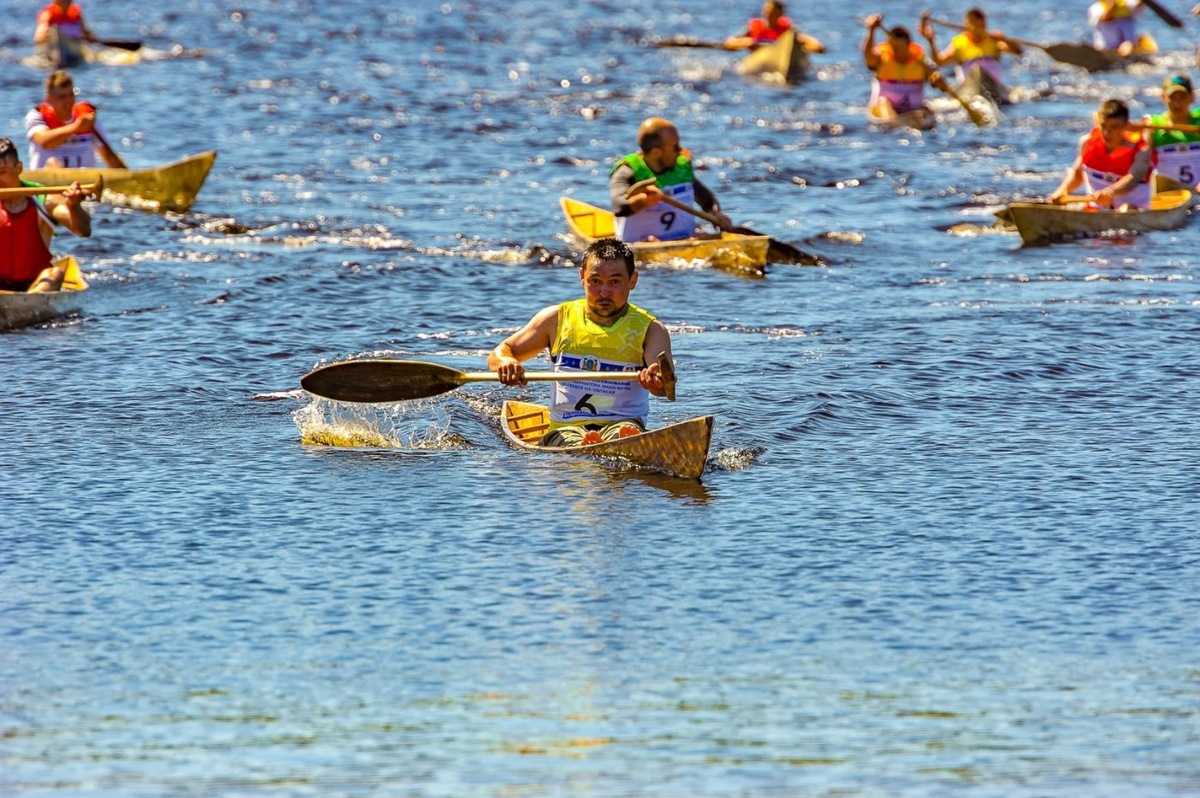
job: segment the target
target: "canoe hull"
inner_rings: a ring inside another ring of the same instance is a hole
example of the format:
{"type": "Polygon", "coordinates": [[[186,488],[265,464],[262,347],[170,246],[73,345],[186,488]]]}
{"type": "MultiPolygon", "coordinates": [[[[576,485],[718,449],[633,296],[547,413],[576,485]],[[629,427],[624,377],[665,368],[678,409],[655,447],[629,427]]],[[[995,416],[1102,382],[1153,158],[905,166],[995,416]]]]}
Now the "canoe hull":
{"type": "Polygon", "coordinates": [[[810,60],[807,52],[793,32],[789,30],[774,42],[759,47],[746,56],[739,65],[738,70],[742,75],[759,77],[768,81],[791,85],[807,80],[810,65],[810,60]]]}
{"type": "MultiPolygon", "coordinates": [[[[705,239],[696,238],[677,241],[636,242],[629,245],[639,263],[667,263],[677,260],[706,262],[716,268],[749,276],[760,277],[765,274],[767,257],[770,240],[769,236],[755,236],[726,232],[721,238],[705,239]]],[[[612,212],[563,196],[560,203],[570,231],[580,246],[586,247],[597,239],[615,235],[615,220],[612,212]]]]}
{"type": "Polygon", "coordinates": [[[209,150],[167,165],[144,169],[76,168],[48,168],[25,171],[22,176],[29,180],[48,185],[65,185],[76,180],[82,183],[94,182],[100,176],[104,182],[104,198],[109,201],[157,212],[184,212],[192,206],[216,159],[216,152],[209,150]]]}
{"type": "Polygon", "coordinates": [[[890,130],[908,129],[920,131],[926,131],[934,129],[937,124],[937,118],[933,112],[927,108],[921,108],[898,114],[885,106],[877,104],[868,109],[867,119],[870,124],[882,130],[890,130]]]}
{"type": "Polygon", "coordinates": [[[66,271],[62,289],[56,292],[33,294],[20,292],[0,291],[0,330],[12,330],[44,322],[80,309],[82,298],[88,286],[81,274],[77,263],[73,257],[56,260],[56,265],[62,265],[66,271]]]}
{"type": "Polygon", "coordinates": [[[544,405],[506,400],[501,411],[501,426],[507,440],[515,447],[524,451],[592,457],[626,461],[643,469],[689,479],[698,479],[702,474],[710,445],[714,417],[702,416],[623,439],[582,446],[539,446],[535,444],[549,427],[549,411],[544,405]]]}
{"type": "Polygon", "coordinates": [[[1029,246],[1103,235],[1107,233],[1128,232],[1138,233],[1176,229],[1185,224],[1195,199],[1194,193],[1185,188],[1157,192],[1150,209],[1125,211],[1107,210],[1090,210],[1079,207],[1050,205],[1043,203],[1015,203],[996,213],[998,218],[1015,226],[1023,244],[1029,246]]]}

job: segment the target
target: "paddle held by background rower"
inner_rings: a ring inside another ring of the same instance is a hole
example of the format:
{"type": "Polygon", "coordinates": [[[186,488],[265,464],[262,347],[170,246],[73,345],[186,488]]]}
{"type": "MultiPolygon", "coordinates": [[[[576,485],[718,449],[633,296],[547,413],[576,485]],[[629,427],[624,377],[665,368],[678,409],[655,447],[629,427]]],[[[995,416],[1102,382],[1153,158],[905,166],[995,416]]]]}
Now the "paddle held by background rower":
{"type": "MultiPolygon", "coordinates": [[[[781,264],[823,266],[827,265],[826,261],[818,255],[806,252],[792,245],[768,236],[768,262],[781,264]]],[[[691,214],[721,229],[742,235],[755,236],[762,236],[763,234],[747,227],[737,226],[722,228],[717,217],[692,206],[681,202],[664,194],[661,199],[665,203],[691,214]]],[[[655,178],[649,178],[631,185],[626,195],[634,194],[640,189],[657,182],[655,178]]]]}

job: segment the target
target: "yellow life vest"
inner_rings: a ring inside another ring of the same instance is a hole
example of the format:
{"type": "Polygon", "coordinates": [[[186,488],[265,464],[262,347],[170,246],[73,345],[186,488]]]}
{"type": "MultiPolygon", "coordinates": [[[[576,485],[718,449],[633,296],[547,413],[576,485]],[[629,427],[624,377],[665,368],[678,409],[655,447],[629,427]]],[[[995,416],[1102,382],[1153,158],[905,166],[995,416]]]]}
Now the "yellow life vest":
{"type": "Polygon", "coordinates": [[[991,59],[998,59],[1000,54],[999,44],[989,34],[985,33],[980,41],[974,41],[969,34],[964,32],[954,37],[951,42],[954,49],[955,59],[960,64],[977,60],[982,58],[991,59]]]}
{"type": "Polygon", "coordinates": [[[875,49],[882,62],[875,69],[876,78],[881,82],[923,82],[926,77],[925,60],[924,62],[925,51],[920,45],[910,42],[909,47],[910,59],[904,63],[897,62],[893,48],[886,42],[881,44],[875,49]]]}

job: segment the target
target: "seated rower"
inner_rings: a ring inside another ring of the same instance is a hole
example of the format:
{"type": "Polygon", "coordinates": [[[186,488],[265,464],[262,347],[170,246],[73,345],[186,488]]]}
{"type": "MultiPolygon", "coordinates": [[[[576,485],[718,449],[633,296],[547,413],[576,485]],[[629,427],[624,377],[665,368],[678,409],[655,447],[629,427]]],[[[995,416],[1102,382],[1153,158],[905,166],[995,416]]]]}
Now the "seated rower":
{"type": "Polygon", "coordinates": [[[1123,101],[1112,99],[1102,104],[1095,115],[1096,126],[1079,140],[1078,156],[1057,189],[1048,196],[1050,203],[1061,204],[1077,188],[1085,185],[1091,202],[1098,206],[1121,209],[1145,209],[1150,207],[1152,196],[1152,177],[1154,166],[1154,154],[1147,138],[1128,129],[1129,110],[1123,101]]]}
{"type": "Polygon", "coordinates": [[[924,87],[927,82],[949,92],[949,87],[944,79],[926,59],[924,49],[911,41],[911,33],[900,25],[887,31],[887,42],[875,45],[876,31],[882,27],[882,17],[875,13],[866,19],[867,33],[862,44],[862,54],[865,64],[873,72],[872,93],[868,109],[870,117],[885,121],[894,119],[897,115],[919,111],[933,115],[925,104],[924,87]]]}
{"type": "Polygon", "coordinates": [[[72,76],[62,69],[49,75],[45,82],[45,96],[43,101],[29,111],[25,118],[26,136],[29,142],[30,168],[92,168],[97,166],[97,153],[108,168],[126,168],[126,164],[109,144],[96,118],[96,109],[87,102],[77,100],[72,76]]]}
{"type": "Polygon", "coordinates": [[[651,241],[669,241],[703,237],[696,232],[696,217],[663,201],[667,197],[690,206],[695,203],[720,220],[722,229],[733,227],[730,218],[722,213],[713,193],[695,177],[690,153],[681,148],[679,134],[672,122],[659,118],[648,118],[640,125],[637,136],[639,152],[624,156],[610,172],[610,197],[617,237],[626,242],[651,241]]]}
{"type": "Polygon", "coordinates": [[[1191,80],[1186,74],[1169,75],[1164,81],[1161,96],[1167,112],[1145,118],[1151,144],[1157,157],[1157,172],[1200,192],[1200,109],[1193,109],[1194,93],[1191,80]],[[1155,129],[1169,127],[1188,127],[1194,130],[1155,129]]]}
{"type": "MultiPolygon", "coordinates": [[[[63,270],[54,266],[49,244],[55,232],[55,225],[59,223],[78,236],[87,237],[92,233],[90,216],[81,204],[87,193],[76,181],[66,193],[46,196],[45,205],[35,197],[17,197],[0,199],[0,289],[36,293],[59,291],[65,276],[63,270]]],[[[0,189],[36,185],[21,180],[22,164],[15,144],[8,138],[0,138],[0,189]]]]}
{"type": "Polygon", "coordinates": [[[929,43],[931,57],[937,66],[956,64],[960,85],[971,85],[972,89],[981,90],[996,102],[1007,102],[1003,89],[1004,84],[1000,60],[1002,53],[1020,54],[1024,51],[1021,45],[1005,37],[1001,31],[988,31],[986,14],[979,8],[972,8],[965,13],[965,30],[953,38],[949,46],[939,52],[936,44],[934,27],[926,15],[921,22],[921,31],[929,43]]]}
{"type": "Polygon", "coordinates": [[[787,31],[792,31],[800,44],[807,52],[824,53],[826,48],[821,41],[796,29],[790,19],[785,16],[785,6],[781,0],[765,0],[762,9],[762,17],[751,19],[743,32],[736,36],[729,37],[724,43],[725,50],[756,49],[760,46],[774,42],[787,31]]]}
{"type": "Polygon", "coordinates": [[[550,429],[540,444],[556,446],[593,443],[638,434],[645,429],[650,395],[668,396],[667,376],[657,360],[661,352],[670,364],[672,342],[665,326],[648,313],[627,301],[638,279],[633,252],[615,237],[596,240],[585,252],[579,274],[585,297],[548,307],[537,313],[524,327],[498,344],[488,357],[488,367],[504,385],[526,386],[523,362],[548,349],[555,372],[586,371],[637,371],[638,381],[555,381],[550,414],[550,429]]]}
{"type": "Polygon", "coordinates": [[[1094,29],[1093,38],[1093,46],[1100,50],[1116,51],[1119,55],[1128,56],[1136,48],[1139,40],[1136,17],[1145,10],[1141,0],[1096,0],[1087,11],[1088,25],[1094,29]]]}

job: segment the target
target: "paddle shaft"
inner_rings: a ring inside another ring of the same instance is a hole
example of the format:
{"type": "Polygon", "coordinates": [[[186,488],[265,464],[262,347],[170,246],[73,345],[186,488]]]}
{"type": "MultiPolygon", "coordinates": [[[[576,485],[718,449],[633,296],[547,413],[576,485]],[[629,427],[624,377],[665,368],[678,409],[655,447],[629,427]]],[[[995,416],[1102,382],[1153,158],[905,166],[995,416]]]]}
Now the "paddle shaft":
{"type": "Polygon", "coordinates": [[[1200,133],[1200,125],[1182,124],[1169,124],[1163,125],[1143,123],[1131,123],[1127,125],[1130,129],[1141,130],[1161,130],[1182,132],[1189,133],[1200,133]]]}
{"type": "MultiPolygon", "coordinates": [[[[961,24],[935,18],[931,18],[930,21],[938,25],[963,32],[968,31],[967,27],[961,24]]],[[[1051,45],[1044,45],[1031,41],[1005,35],[1004,38],[1022,46],[1028,46],[1045,50],[1051,45]]]]}
{"type": "MultiPolygon", "coordinates": [[[[0,189],[0,198],[14,198],[63,193],[70,189],[70,185],[62,185],[58,186],[24,186],[16,188],[10,188],[0,189]]],[[[89,184],[81,184],[81,187],[91,193],[96,193],[98,189],[102,187],[102,180],[89,184]]]]}
{"type": "MultiPolygon", "coordinates": [[[[637,381],[639,377],[639,371],[619,372],[586,372],[580,371],[570,372],[525,371],[524,378],[527,382],[576,381],[637,381]]],[[[497,382],[498,378],[496,372],[460,372],[454,379],[463,383],[484,382],[497,382]]]]}
{"type": "Polygon", "coordinates": [[[1176,28],[1183,28],[1184,24],[1180,19],[1155,0],[1142,0],[1142,4],[1148,8],[1160,18],[1164,22],[1171,27],[1176,28]]]}

